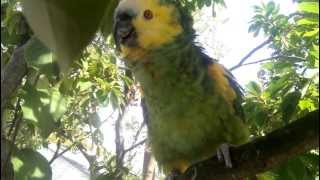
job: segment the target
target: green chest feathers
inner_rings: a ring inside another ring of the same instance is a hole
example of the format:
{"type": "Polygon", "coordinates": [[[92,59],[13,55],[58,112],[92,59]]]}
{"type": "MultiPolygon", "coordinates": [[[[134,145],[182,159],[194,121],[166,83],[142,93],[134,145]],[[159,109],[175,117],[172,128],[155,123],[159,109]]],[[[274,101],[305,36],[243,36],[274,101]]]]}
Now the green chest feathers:
{"type": "Polygon", "coordinates": [[[207,65],[203,61],[197,54],[190,51],[188,57],[180,56],[176,53],[152,57],[152,61],[147,61],[148,63],[137,64],[133,69],[135,75],[137,79],[141,84],[146,102],[149,120],[148,124],[149,136],[153,153],[160,164],[165,164],[176,159],[185,159],[191,162],[205,158],[208,154],[212,152],[223,142],[228,142],[236,144],[244,139],[242,135],[233,133],[233,131],[241,129],[241,120],[233,116],[231,108],[224,98],[221,92],[215,90],[216,83],[213,79],[209,77],[207,65]]]}

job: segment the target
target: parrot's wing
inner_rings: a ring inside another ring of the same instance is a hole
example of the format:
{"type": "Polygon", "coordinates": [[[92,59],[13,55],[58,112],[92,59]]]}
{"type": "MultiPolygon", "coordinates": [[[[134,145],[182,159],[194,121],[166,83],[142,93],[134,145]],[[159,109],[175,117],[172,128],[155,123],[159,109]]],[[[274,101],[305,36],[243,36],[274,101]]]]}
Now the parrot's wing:
{"type": "MultiPolygon", "coordinates": [[[[221,71],[226,79],[228,80],[228,85],[234,92],[236,96],[236,97],[233,101],[233,106],[237,115],[242,119],[244,120],[245,119],[244,112],[241,105],[243,101],[243,94],[244,90],[236,80],[235,78],[230,71],[229,71],[224,67],[221,65],[219,66],[217,66],[218,71],[221,71]]],[[[210,58],[210,57],[203,53],[201,53],[204,64],[210,67],[210,66],[214,66],[215,64],[219,64],[218,61],[218,60],[210,58]]],[[[209,71],[217,71],[212,69],[216,69],[217,68],[210,69],[209,67],[209,71]]],[[[214,73],[210,72],[215,75],[219,75],[219,73],[214,73]]]]}
{"type": "Polygon", "coordinates": [[[235,79],[235,78],[231,73],[231,72],[226,69],[224,69],[225,71],[225,75],[228,80],[230,85],[233,89],[236,94],[236,98],[234,102],[234,108],[237,114],[238,115],[244,120],[245,118],[243,109],[241,105],[243,102],[243,94],[244,90],[240,85],[235,79]]]}

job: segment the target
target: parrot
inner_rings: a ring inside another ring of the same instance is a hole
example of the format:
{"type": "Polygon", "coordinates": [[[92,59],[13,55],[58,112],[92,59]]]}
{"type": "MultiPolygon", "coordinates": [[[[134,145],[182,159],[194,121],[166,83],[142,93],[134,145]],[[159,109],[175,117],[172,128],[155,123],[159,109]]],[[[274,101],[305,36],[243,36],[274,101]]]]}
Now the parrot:
{"type": "Polygon", "coordinates": [[[148,138],[152,152],[160,168],[167,174],[175,171],[182,173],[195,163],[200,162],[213,156],[216,151],[218,157],[222,157],[228,167],[232,167],[228,145],[239,145],[248,141],[249,131],[245,123],[244,113],[241,107],[243,100],[243,91],[241,87],[236,81],[234,76],[215,59],[208,56],[196,40],[196,33],[193,27],[192,13],[180,1],[170,0],[121,0],[116,8],[114,13],[113,36],[117,52],[140,84],[142,91],[147,119],[148,138]]]}

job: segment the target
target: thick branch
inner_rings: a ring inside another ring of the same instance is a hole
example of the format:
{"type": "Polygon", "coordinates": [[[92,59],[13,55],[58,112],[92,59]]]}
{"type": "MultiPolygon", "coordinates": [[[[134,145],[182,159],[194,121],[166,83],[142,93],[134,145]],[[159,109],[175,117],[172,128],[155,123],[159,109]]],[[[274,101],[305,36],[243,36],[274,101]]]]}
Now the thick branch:
{"type": "Polygon", "coordinates": [[[287,126],[274,131],[266,136],[257,139],[253,141],[235,148],[230,149],[232,161],[234,167],[230,169],[225,167],[224,164],[218,161],[216,156],[202,162],[196,164],[191,167],[182,175],[176,178],[180,180],[190,180],[195,172],[197,177],[193,180],[198,180],[221,179],[225,180],[238,179],[254,175],[275,168],[296,156],[307,151],[319,147],[319,111],[317,110],[299,119],[287,126]]]}
{"type": "Polygon", "coordinates": [[[272,37],[269,37],[269,38],[253,49],[245,56],[242,58],[238,64],[234,66],[229,69],[231,71],[241,66],[242,66],[243,63],[254,54],[254,53],[268,44],[272,41],[272,37]]]}
{"type": "Polygon", "coordinates": [[[21,83],[22,78],[26,75],[27,71],[27,65],[24,58],[24,45],[16,49],[15,49],[9,62],[5,67],[4,70],[1,75],[1,123],[2,121],[2,117],[3,111],[10,99],[12,95],[21,83]]]}

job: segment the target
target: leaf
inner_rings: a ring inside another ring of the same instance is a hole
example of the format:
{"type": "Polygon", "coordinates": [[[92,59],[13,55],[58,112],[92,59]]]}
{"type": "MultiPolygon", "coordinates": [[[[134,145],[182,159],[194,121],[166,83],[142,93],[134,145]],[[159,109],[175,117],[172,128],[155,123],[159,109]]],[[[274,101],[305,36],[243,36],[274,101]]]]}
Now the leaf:
{"type": "Polygon", "coordinates": [[[277,93],[278,93],[282,90],[285,89],[289,89],[286,87],[291,86],[292,86],[292,83],[288,83],[290,82],[290,75],[285,75],[278,79],[275,79],[271,80],[271,82],[267,88],[266,90],[267,96],[272,97],[276,97],[277,93]]]}
{"type": "Polygon", "coordinates": [[[319,46],[317,45],[313,45],[313,47],[311,51],[310,52],[311,55],[315,57],[315,58],[319,60],[319,46]]]}
{"type": "Polygon", "coordinates": [[[253,81],[250,81],[246,86],[246,91],[247,91],[252,94],[256,96],[257,96],[261,95],[261,91],[262,92],[259,84],[253,81]]]}
{"type": "Polygon", "coordinates": [[[92,87],[93,85],[93,83],[89,81],[79,81],[76,85],[77,89],[78,87],[80,92],[85,91],[92,87]]]}
{"type": "Polygon", "coordinates": [[[15,152],[14,153],[11,160],[14,168],[14,179],[17,180],[51,180],[52,178],[52,171],[49,163],[46,158],[45,158],[39,153],[31,149],[22,149],[24,150],[19,150],[15,152]]]}
{"type": "Polygon", "coordinates": [[[298,105],[301,111],[308,110],[310,112],[316,109],[317,108],[313,101],[311,100],[313,99],[306,98],[301,100],[300,100],[298,105]]]}
{"type": "Polygon", "coordinates": [[[103,175],[99,175],[96,179],[97,180],[114,180],[115,178],[113,175],[109,174],[101,174],[103,175]]]}
{"type": "Polygon", "coordinates": [[[34,37],[30,39],[24,51],[24,56],[28,66],[33,68],[40,72],[41,74],[45,74],[50,80],[55,80],[57,79],[59,75],[59,71],[57,63],[53,60],[53,54],[50,49],[49,49],[38,39],[34,37]]]}
{"type": "Polygon", "coordinates": [[[274,2],[272,1],[268,2],[268,3],[266,7],[266,16],[268,16],[275,10],[275,6],[276,7],[274,2]]]}
{"type": "Polygon", "coordinates": [[[297,106],[301,97],[301,92],[299,91],[293,91],[295,92],[288,93],[283,99],[280,106],[282,114],[282,119],[285,124],[288,124],[292,117],[296,111],[297,106]]]}
{"type": "Polygon", "coordinates": [[[60,93],[57,87],[49,88],[50,87],[38,89],[33,86],[27,85],[23,88],[25,93],[21,97],[24,99],[24,103],[22,105],[23,118],[36,125],[40,131],[40,133],[43,138],[47,138],[50,134],[56,127],[56,122],[67,110],[68,99],[60,94],[60,93]]]}
{"type": "Polygon", "coordinates": [[[71,63],[76,59],[83,49],[91,40],[98,28],[103,16],[109,1],[103,0],[57,0],[53,1],[49,0],[22,0],[23,11],[34,33],[44,44],[55,52],[61,72],[65,72],[71,63]]]}
{"type": "Polygon", "coordinates": [[[114,10],[118,4],[118,0],[109,0],[109,3],[105,11],[105,13],[101,24],[101,28],[100,29],[104,37],[108,37],[112,31],[113,23],[113,18],[114,10]]]}
{"type": "Polygon", "coordinates": [[[312,13],[319,14],[319,2],[302,2],[298,4],[298,7],[299,11],[307,12],[312,13]]]}
{"type": "Polygon", "coordinates": [[[277,173],[277,179],[286,180],[308,180],[315,179],[309,169],[306,167],[301,159],[301,156],[299,156],[295,158],[290,160],[286,164],[275,170],[274,171],[276,175],[277,173]]]}

